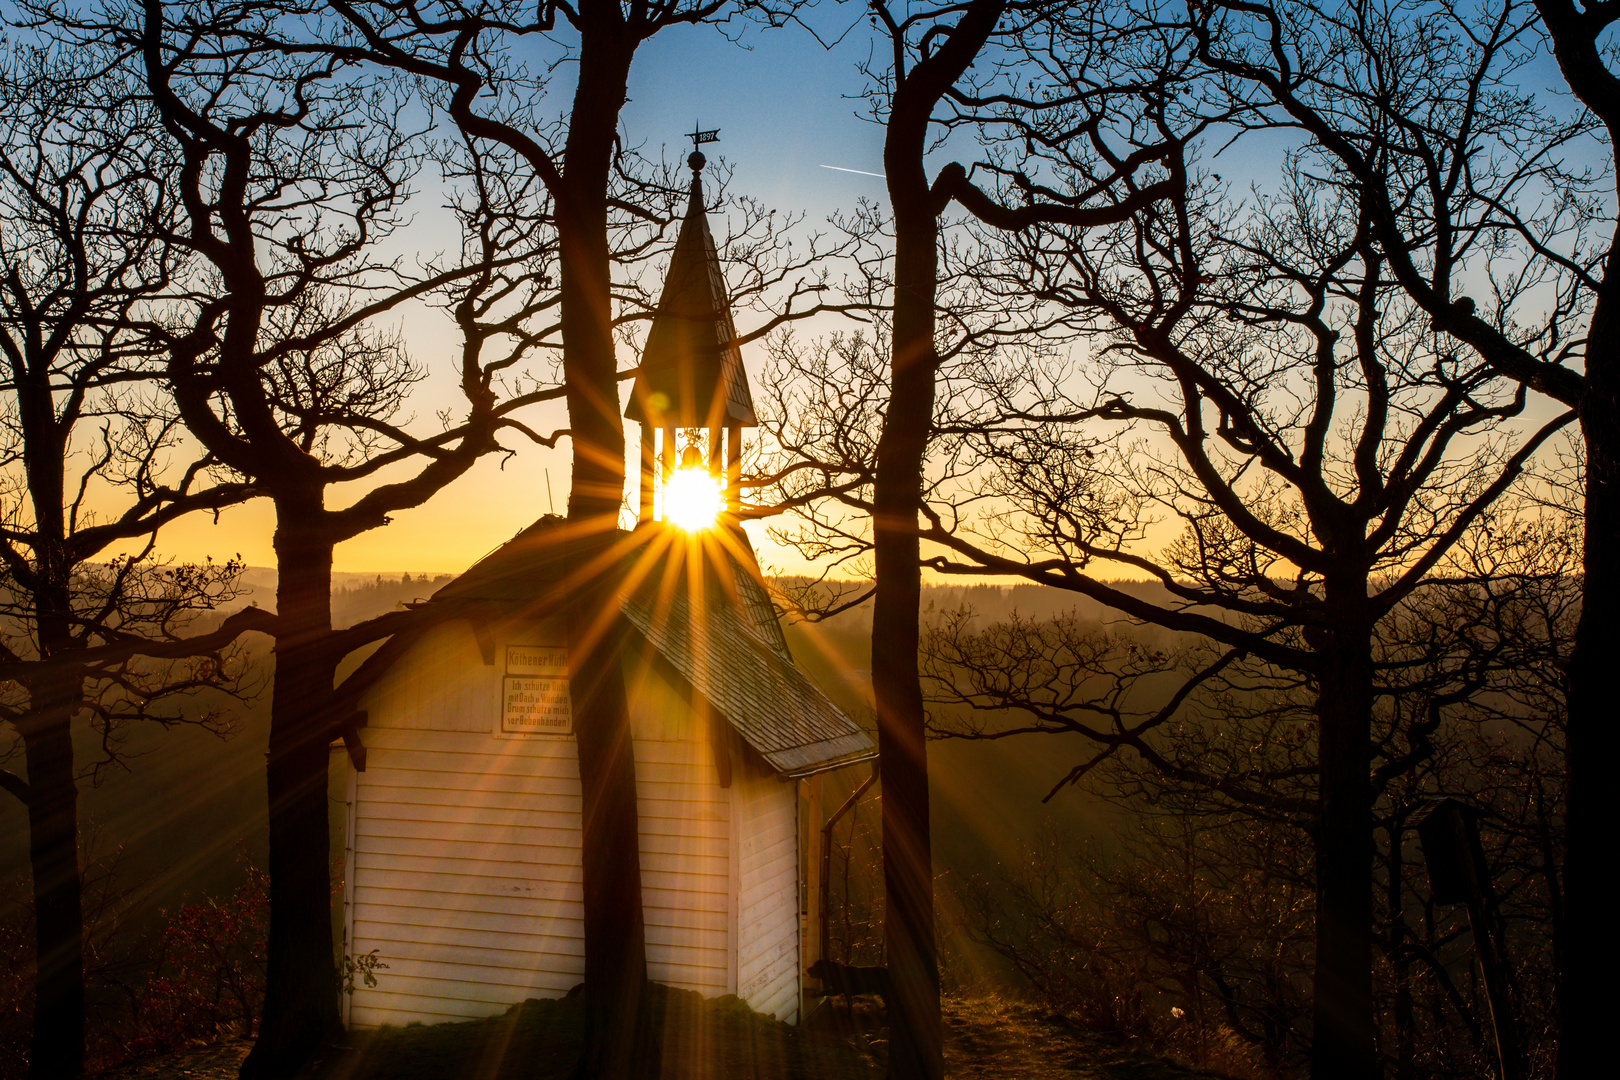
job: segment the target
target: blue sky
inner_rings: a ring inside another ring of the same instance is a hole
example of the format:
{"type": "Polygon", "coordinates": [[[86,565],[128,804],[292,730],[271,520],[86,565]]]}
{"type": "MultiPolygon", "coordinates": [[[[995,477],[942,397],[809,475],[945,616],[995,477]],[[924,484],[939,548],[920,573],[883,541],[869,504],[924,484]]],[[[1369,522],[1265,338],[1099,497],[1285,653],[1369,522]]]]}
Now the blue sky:
{"type": "MultiPolygon", "coordinates": [[[[881,178],[820,167],[831,166],[882,173],[882,129],[857,117],[865,106],[858,96],[865,83],[854,67],[867,55],[866,23],[857,17],[858,28],[833,49],[824,49],[807,30],[794,24],[779,30],[746,29],[738,45],[729,42],[713,27],[678,27],[665,31],[641,47],[632,72],[630,99],[622,118],[630,139],[644,139],[650,152],[667,143],[674,157],[684,157],[691,145],[684,137],[696,121],[721,131],[721,142],[705,149],[735,165],[734,188],[781,209],[805,210],[817,222],[838,208],[852,206],[858,197],[882,198],[886,193],[881,178]]],[[[862,9],[852,3],[828,4],[812,23],[825,36],[837,36],[862,9]]]]}

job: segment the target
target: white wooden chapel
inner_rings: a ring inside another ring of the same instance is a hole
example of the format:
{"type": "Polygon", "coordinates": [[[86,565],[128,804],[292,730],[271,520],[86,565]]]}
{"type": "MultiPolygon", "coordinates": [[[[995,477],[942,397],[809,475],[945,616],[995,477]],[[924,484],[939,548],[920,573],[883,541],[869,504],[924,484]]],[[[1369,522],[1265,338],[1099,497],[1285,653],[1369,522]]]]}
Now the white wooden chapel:
{"type": "MultiPolygon", "coordinates": [[[[691,196],[626,416],[642,424],[641,524],[616,538],[629,643],[623,654],[636,760],[642,877],[650,978],[710,995],[736,994],[757,1010],[794,1022],[800,1016],[805,966],[814,958],[814,890],[819,799],[800,799],[808,777],[874,757],[871,741],[795,665],[737,517],[739,428],[755,422],[716,253],[702,209],[701,154],[693,154],[691,196]],[[676,466],[677,429],[706,428],[710,453],[696,455],[718,478],[724,460],[729,510],[715,528],[693,534],[657,518],[654,492],[676,466]]],[[[585,568],[565,521],[547,516],[520,533],[418,607],[415,625],[387,641],[342,686],[352,709],[339,764],[348,770],[343,950],[352,957],[376,952],[376,983],[345,996],[346,1021],[357,1027],[489,1016],[529,997],[561,996],[583,979],[580,790],[568,697],[567,652],[559,605],[585,568]]]]}

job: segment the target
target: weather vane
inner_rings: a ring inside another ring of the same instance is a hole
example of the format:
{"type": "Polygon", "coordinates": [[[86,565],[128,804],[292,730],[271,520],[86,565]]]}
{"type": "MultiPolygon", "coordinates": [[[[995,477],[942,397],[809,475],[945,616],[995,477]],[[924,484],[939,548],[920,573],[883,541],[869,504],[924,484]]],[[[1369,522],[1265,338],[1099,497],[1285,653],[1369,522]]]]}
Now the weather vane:
{"type": "Polygon", "coordinates": [[[696,121],[694,125],[695,130],[687,136],[693,139],[695,148],[703,144],[718,141],[720,129],[701,130],[696,121]]]}

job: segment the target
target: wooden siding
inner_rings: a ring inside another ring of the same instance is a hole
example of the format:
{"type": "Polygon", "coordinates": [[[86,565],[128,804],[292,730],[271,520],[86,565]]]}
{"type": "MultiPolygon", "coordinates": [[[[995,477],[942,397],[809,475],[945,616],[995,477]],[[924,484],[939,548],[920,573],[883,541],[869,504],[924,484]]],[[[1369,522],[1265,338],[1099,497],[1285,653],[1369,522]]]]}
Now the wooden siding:
{"type": "Polygon", "coordinates": [[[792,1023],[798,1020],[800,996],[799,950],[797,785],[751,768],[737,770],[739,894],[738,907],[738,994],[756,1010],[792,1023]]]}
{"type": "MultiPolygon", "coordinates": [[[[363,707],[378,713],[368,718],[369,725],[424,730],[459,731],[487,734],[494,729],[493,709],[500,696],[502,674],[498,651],[496,664],[485,664],[467,621],[453,620],[430,628],[403,659],[395,664],[369,693],[363,707]]],[[[561,641],[562,622],[552,619],[538,628],[534,640],[540,642],[561,641]]]]}
{"type": "MultiPolygon", "coordinates": [[[[349,1006],[354,1026],[427,1022],[491,1015],[531,996],[560,996],[583,977],[579,780],[573,739],[496,737],[505,645],[560,641],[556,623],[496,632],[496,664],[487,666],[466,623],[452,623],[433,631],[381,679],[366,696],[368,768],[353,785],[349,924],[354,955],[378,950],[377,988],[358,987],[349,1006]]],[[[706,739],[693,739],[688,705],[661,676],[641,668],[633,687],[643,884],[650,978],[712,996],[735,987],[731,948],[731,792],[721,788],[713,752],[706,739]]]]}

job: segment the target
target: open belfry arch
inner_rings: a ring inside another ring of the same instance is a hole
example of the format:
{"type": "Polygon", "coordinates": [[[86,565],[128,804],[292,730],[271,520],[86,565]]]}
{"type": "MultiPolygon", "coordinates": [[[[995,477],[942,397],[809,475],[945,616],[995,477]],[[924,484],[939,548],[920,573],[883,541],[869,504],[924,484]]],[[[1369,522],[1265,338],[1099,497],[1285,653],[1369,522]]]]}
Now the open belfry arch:
{"type": "Polygon", "coordinates": [[[735,993],[756,1009],[793,1022],[802,1014],[805,968],[820,954],[821,776],[875,756],[871,741],[795,665],[739,517],[741,428],[756,424],[719,262],[702,208],[702,155],[693,153],[691,195],[626,415],[643,426],[641,513],[636,529],[617,533],[607,562],[561,518],[542,517],[415,608],[416,619],[367,658],[341,686],[347,796],[343,950],[349,958],[374,957],[376,986],[359,977],[344,1002],[346,1021],[358,1026],[487,1017],[529,997],[563,995],[584,977],[579,792],[563,611],[573,593],[595,574],[617,575],[622,662],[635,744],[642,878],[650,978],[710,995],[735,993]],[[664,519],[679,429],[699,429],[708,440],[683,463],[723,484],[725,513],[707,529],[681,529],[664,519]]]}

